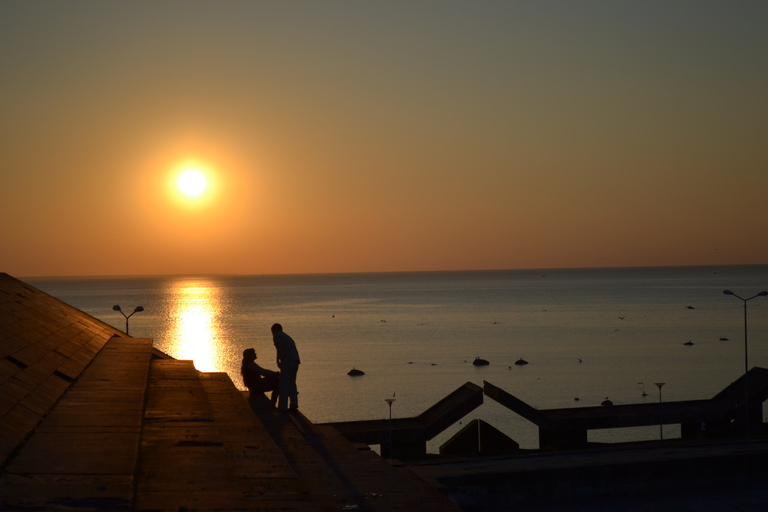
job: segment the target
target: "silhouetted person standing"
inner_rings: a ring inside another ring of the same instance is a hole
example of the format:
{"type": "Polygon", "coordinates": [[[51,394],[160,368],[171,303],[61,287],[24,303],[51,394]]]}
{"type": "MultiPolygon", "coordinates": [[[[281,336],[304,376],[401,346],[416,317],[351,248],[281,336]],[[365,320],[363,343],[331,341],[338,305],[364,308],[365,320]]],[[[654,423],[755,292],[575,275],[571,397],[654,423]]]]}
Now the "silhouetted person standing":
{"type": "Polygon", "coordinates": [[[252,397],[259,393],[263,393],[271,391],[271,403],[275,407],[279,394],[279,373],[263,368],[256,363],[257,355],[253,348],[248,348],[243,351],[243,358],[241,364],[241,372],[245,386],[248,388],[252,397]]]}
{"type": "Polygon", "coordinates": [[[277,364],[280,370],[279,387],[279,394],[278,409],[285,412],[288,408],[288,400],[290,397],[290,409],[297,409],[298,405],[296,380],[300,359],[294,340],[290,336],[283,332],[282,327],[279,323],[275,323],[271,328],[273,339],[277,354],[277,364]]]}

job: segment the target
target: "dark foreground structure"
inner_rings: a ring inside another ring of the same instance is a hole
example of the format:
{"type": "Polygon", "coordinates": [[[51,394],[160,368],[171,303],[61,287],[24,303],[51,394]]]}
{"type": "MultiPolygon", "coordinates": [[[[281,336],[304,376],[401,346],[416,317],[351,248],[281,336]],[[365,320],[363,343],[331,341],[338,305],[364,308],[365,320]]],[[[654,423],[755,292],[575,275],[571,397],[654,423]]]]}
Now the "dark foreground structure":
{"type": "Polygon", "coordinates": [[[249,401],[224,373],[198,373],[192,362],[170,359],[153,349],[151,339],[135,339],[6,274],[0,274],[0,510],[91,511],[200,511],[459,510],[446,496],[396,461],[383,460],[365,445],[353,445],[331,427],[315,426],[299,413],[281,414],[262,406],[266,399],[249,401]]]}
{"type": "MultiPolygon", "coordinates": [[[[483,389],[469,382],[416,418],[395,419],[392,424],[380,421],[314,425],[298,412],[280,414],[269,406],[266,397],[247,398],[224,373],[198,373],[192,362],[172,359],[152,348],[152,340],[134,338],[8,275],[0,273],[0,510],[105,511],[333,511],[344,510],[387,511],[602,510],[735,510],[768,510],[768,445],[759,422],[749,439],[738,435],[740,393],[706,401],[691,414],[682,412],[687,403],[657,411],[668,421],[698,423],[703,416],[716,425],[708,439],[694,434],[683,440],[618,446],[589,447],[582,432],[618,421],[624,425],[650,420],[643,409],[536,411],[488,382],[483,389]],[[442,457],[426,457],[424,443],[483,403],[486,395],[539,425],[545,451],[521,452],[515,442],[482,421],[472,422],[441,449],[442,457]],[[383,459],[370,450],[369,444],[381,444],[399,458],[383,459]]],[[[762,402],[765,370],[754,369],[754,402],[762,402]]]]}
{"type": "Polygon", "coordinates": [[[537,410],[514,396],[488,382],[484,382],[484,393],[509,409],[537,425],[539,429],[539,447],[543,450],[556,450],[588,447],[588,430],[672,424],[681,424],[681,438],[685,440],[726,438],[745,434],[745,407],[749,407],[750,432],[761,433],[764,427],[762,416],[762,405],[768,397],[768,370],[755,367],[711,399],[641,404],[537,410]],[[745,398],[745,378],[749,391],[749,402],[745,398]]]}

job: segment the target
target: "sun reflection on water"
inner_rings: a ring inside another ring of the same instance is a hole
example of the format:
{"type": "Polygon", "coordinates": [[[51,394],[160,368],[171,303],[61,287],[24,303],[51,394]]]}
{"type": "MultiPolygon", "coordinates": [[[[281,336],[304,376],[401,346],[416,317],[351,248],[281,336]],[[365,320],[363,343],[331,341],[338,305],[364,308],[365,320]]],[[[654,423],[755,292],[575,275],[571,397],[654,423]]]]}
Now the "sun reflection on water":
{"type": "Polygon", "coordinates": [[[219,370],[221,327],[220,323],[221,311],[220,288],[208,286],[204,283],[189,281],[175,283],[172,293],[170,317],[171,321],[171,328],[169,334],[171,350],[176,359],[193,360],[197,369],[206,372],[219,370]]]}

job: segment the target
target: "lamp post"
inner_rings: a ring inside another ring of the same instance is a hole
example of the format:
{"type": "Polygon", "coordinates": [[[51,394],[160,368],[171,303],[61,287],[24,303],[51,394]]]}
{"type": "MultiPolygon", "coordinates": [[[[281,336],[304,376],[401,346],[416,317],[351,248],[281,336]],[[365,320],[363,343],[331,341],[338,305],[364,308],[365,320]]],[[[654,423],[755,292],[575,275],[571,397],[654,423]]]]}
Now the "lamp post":
{"type": "Polygon", "coordinates": [[[744,307],[744,333],[745,355],[745,372],[744,376],[745,396],[745,432],[748,437],[750,434],[749,411],[749,395],[747,375],[749,369],[748,366],[748,354],[747,331],[747,303],[748,301],[760,296],[768,296],[768,291],[763,291],[753,296],[746,299],[739,296],[730,290],[725,289],[722,294],[731,295],[743,301],[744,307]]]}
{"type": "Polygon", "coordinates": [[[384,400],[386,401],[389,407],[389,457],[391,458],[393,457],[392,434],[392,403],[397,400],[394,398],[388,398],[384,400]]]}
{"type": "Polygon", "coordinates": [[[135,313],[144,311],[144,308],[141,306],[137,306],[132,313],[126,316],[119,305],[114,305],[112,310],[120,312],[125,318],[126,324],[125,333],[128,335],[129,326],[128,319],[135,313]]]}
{"type": "MultiPolygon", "coordinates": [[[[661,405],[662,401],[662,392],[661,390],[664,384],[666,383],[662,382],[658,382],[654,384],[658,387],[659,391],[659,402],[661,405]]],[[[660,422],[659,424],[660,432],[660,440],[663,440],[663,433],[662,426],[663,422],[662,419],[662,415],[661,408],[659,414],[660,418],[660,422]]]]}

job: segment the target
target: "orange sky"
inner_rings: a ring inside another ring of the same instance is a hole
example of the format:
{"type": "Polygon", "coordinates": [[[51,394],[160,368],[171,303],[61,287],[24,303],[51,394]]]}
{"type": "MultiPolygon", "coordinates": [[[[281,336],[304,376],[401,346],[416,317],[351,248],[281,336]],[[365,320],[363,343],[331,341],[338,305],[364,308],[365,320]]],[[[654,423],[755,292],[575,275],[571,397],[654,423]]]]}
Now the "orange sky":
{"type": "Polygon", "coordinates": [[[16,276],[236,273],[241,274],[768,263],[768,65],[768,4],[761,2],[547,2],[385,3],[335,2],[309,3],[211,2],[109,3],[85,1],[74,3],[2,2],[0,8],[0,270],[16,276]],[[199,202],[181,201],[172,186],[176,173],[188,162],[205,169],[210,179],[209,193],[199,202]]]}

